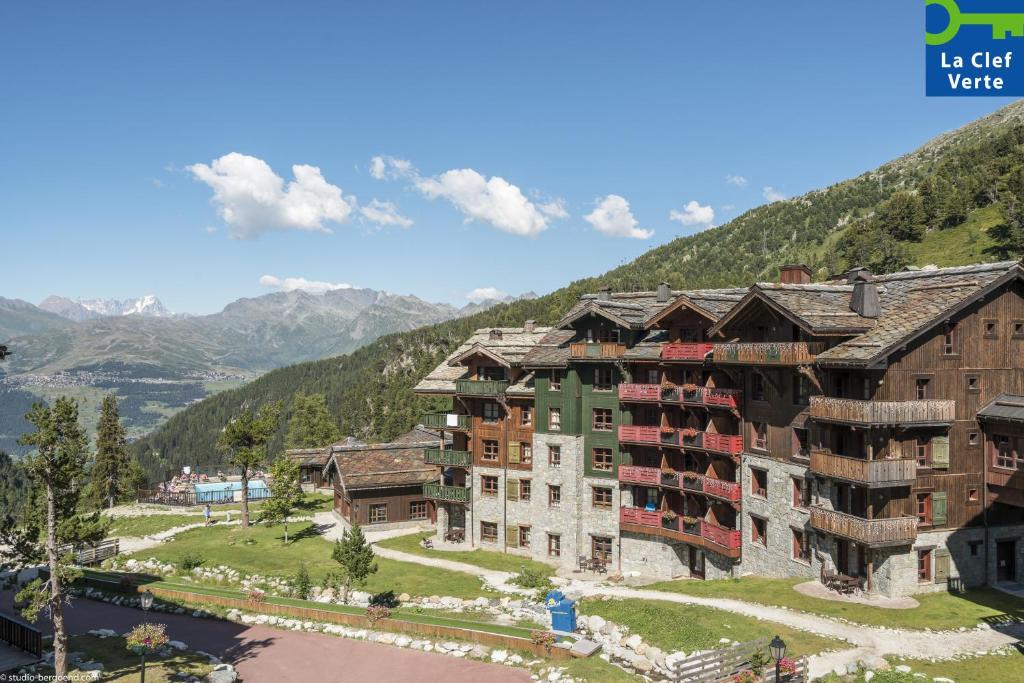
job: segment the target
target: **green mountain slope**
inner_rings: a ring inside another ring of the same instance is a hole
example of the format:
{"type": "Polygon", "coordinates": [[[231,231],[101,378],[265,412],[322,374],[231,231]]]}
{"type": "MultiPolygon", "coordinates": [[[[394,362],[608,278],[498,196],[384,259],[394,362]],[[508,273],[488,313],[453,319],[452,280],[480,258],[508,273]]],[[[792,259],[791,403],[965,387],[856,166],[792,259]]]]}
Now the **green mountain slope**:
{"type": "Polygon", "coordinates": [[[1021,162],[1020,144],[1024,141],[1024,103],[1018,102],[956,131],[942,135],[921,148],[866,174],[799,197],[755,208],[720,227],[675,240],[601,276],[580,280],[543,297],[498,306],[478,314],[381,338],[347,356],[295,365],[274,371],[241,388],[213,396],[176,415],[158,431],[135,444],[135,450],[151,473],[182,464],[201,464],[218,460],[213,447],[218,431],[240,407],[281,399],[287,403],[296,391],[323,392],[344,433],[364,438],[389,438],[409,428],[432,403],[411,393],[416,382],[477,327],[519,324],[528,319],[551,324],[583,293],[605,285],[620,290],[651,289],[661,280],[681,288],[744,286],[756,280],[775,279],[780,263],[807,262],[819,279],[848,265],[850,256],[875,258],[856,238],[878,227],[872,216],[898,191],[921,192],[922,183],[940,184],[942,200],[957,203],[928,214],[933,224],[918,239],[897,243],[899,264],[956,263],[996,260],[999,256],[987,231],[999,221],[997,183],[1009,164],[1021,162]]]}
{"type": "Polygon", "coordinates": [[[47,333],[72,327],[72,322],[55,314],[44,311],[29,303],[18,299],[8,299],[0,296],[0,343],[9,341],[13,337],[24,335],[47,333]]]}

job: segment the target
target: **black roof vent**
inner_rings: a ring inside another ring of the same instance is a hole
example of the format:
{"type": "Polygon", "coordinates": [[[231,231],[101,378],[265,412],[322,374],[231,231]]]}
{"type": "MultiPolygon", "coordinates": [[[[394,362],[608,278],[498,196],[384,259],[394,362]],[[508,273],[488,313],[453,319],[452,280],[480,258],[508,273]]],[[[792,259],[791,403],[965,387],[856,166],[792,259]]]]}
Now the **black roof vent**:
{"type": "Polygon", "coordinates": [[[671,290],[669,284],[665,282],[663,282],[658,285],[657,292],[657,303],[667,303],[671,295],[671,290]]]}

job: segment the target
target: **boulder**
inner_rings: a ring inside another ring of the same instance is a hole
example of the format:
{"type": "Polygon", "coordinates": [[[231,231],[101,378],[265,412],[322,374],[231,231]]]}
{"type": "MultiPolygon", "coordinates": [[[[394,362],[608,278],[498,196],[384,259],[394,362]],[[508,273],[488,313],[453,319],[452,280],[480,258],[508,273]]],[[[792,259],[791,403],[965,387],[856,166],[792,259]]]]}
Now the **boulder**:
{"type": "Polygon", "coordinates": [[[874,678],[876,674],[873,670],[867,670],[864,674],[864,682],[869,683],[874,678]]]}
{"type": "Polygon", "coordinates": [[[177,640],[170,640],[168,643],[169,646],[177,650],[182,651],[188,649],[188,646],[184,642],[177,640]]]}
{"type": "Polygon", "coordinates": [[[593,615],[588,617],[588,623],[590,630],[597,632],[603,632],[602,629],[607,625],[607,621],[602,617],[598,615],[593,615]]]}
{"type": "Polygon", "coordinates": [[[901,673],[911,673],[912,669],[909,665],[896,665],[895,670],[901,673]]]}
{"type": "Polygon", "coordinates": [[[508,658],[508,652],[505,650],[495,650],[491,652],[490,657],[491,661],[495,663],[504,663],[508,658]]]}
{"type": "Polygon", "coordinates": [[[206,675],[206,681],[209,683],[234,683],[237,679],[237,673],[232,669],[228,670],[215,670],[206,675]]]}
{"type": "Polygon", "coordinates": [[[638,634],[634,634],[626,638],[623,644],[635,651],[643,644],[642,638],[638,634]]]}
{"type": "Polygon", "coordinates": [[[90,661],[88,662],[82,662],[76,665],[78,669],[84,671],[95,671],[99,672],[104,670],[104,666],[101,662],[90,661]]]}

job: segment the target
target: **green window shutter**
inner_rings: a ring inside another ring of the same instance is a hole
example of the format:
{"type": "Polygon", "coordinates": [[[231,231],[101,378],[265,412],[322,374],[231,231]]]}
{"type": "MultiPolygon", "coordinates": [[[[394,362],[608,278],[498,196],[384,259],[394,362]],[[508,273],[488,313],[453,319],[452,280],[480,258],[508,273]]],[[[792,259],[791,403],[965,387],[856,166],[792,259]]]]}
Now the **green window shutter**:
{"type": "Polygon", "coordinates": [[[520,496],[519,480],[506,480],[506,499],[510,501],[518,501],[520,496]]]}
{"type": "Polygon", "coordinates": [[[949,469],[949,438],[947,434],[943,436],[936,436],[931,439],[931,463],[933,468],[949,469]]]}
{"type": "Polygon", "coordinates": [[[948,581],[950,576],[950,569],[951,557],[949,551],[945,549],[936,549],[934,557],[935,561],[934,576],[935,583],[944,583],[948,581]]]}
{"type": "Polygon", "coordinates": [[[506,547],[518,547],[518,526],[506,526],[506,547]]]}
{"type": "Polygon", "coordinates": [[[932,494],[932,524],[935,526],[945,525],[947,520],[947,494],[944,492],[936,492],[932,494]]]}
{"type": "Polygon", "coordinates": [[[510,442],[507,444],[508,462],[510,464],[519,464],[521,460],[520,445],[518,442],[510,442]]]}

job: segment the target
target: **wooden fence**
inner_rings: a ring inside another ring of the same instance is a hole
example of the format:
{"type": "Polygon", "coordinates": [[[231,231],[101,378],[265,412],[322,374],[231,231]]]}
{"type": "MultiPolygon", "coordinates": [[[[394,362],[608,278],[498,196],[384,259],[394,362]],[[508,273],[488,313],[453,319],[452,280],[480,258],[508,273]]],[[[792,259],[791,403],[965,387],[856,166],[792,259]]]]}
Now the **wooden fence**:
{"type": "Polygon", "coordinates": [[[5,642],[36,657],[41,658],[43,650],[42,641],[42,635],[40,630],[15,618],[0,614],[0,641],[5,642]]]}
{"type": "Polygon", "coordinates": [[[76,564],[86,566],[98,564],[104,560],[118,555],[119,551],[119,539],[108,539],[94,544],[89,544],[78,546],[74,546],[67,544],[58,547],[58,552],[62,555],[73,552],[76,558],[76,564]]]}
{"type": "MultiPolygon", "coordinates": [[[[768,638],[764,638],[726,648],[695,654],[676,664],[672,679],[687,683],[717,683],[721,681],[729,681],[733,675],[745,669],[749,669],[751,659],[756,652],[761,651],[768,655],[768,638]]],[[[805,658],[792,659],[797,671],[788,675],[783,674],[779,683],[802,683],[807,680],[807,662],[805,658]]],[[[765,683],[776,683],[774,663],[768,656],[769,663],[765,665],[761,680],[765,683]]]]}

